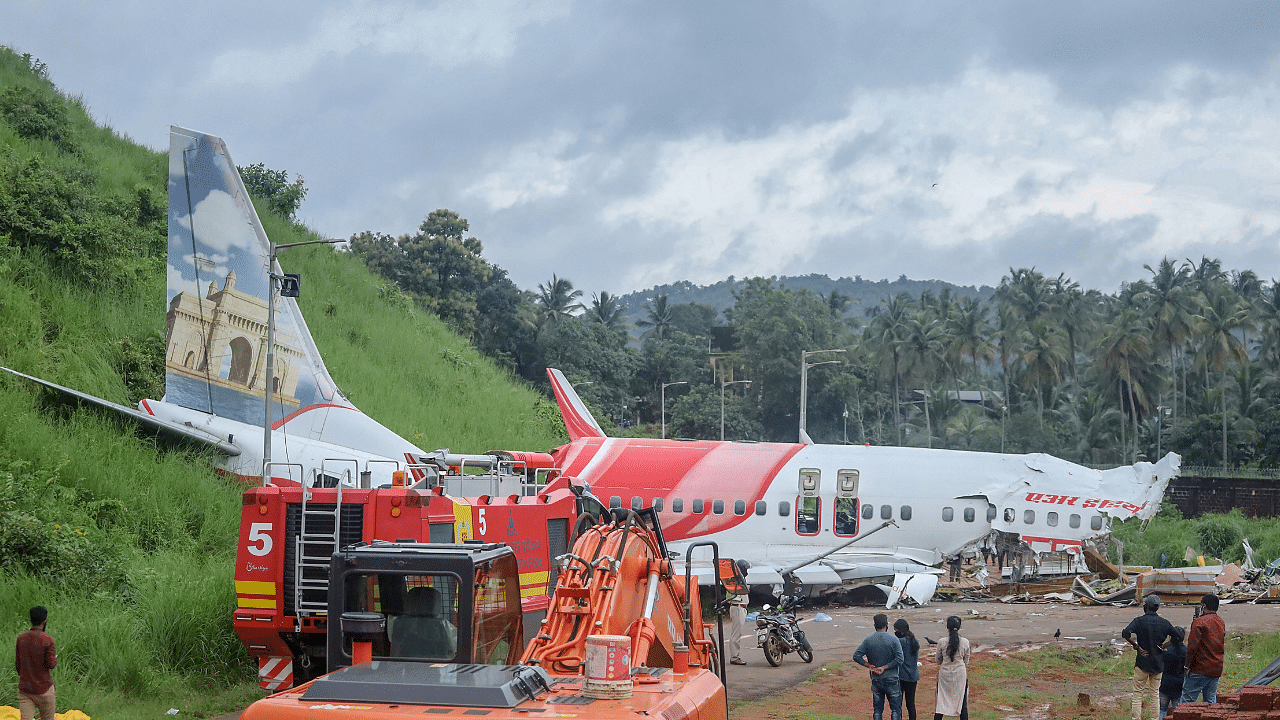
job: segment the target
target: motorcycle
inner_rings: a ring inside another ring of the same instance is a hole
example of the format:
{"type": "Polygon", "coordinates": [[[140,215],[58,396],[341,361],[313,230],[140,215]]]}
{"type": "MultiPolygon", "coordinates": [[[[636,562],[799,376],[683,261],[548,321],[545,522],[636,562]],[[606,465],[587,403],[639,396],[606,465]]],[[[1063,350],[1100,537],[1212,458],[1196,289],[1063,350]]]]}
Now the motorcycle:
{"type": "Polygon", "coordinates": [[[769,604],[764,605],[756,620],[758,646],[762,648],[766,659],[771,666],[778,667],[786,653],[795,652],[805,663],[811,663],[813,659],[812,647],[799,625],[793,610],[799,598],[783,595],[777,608],[773,610],[769,604]]]}

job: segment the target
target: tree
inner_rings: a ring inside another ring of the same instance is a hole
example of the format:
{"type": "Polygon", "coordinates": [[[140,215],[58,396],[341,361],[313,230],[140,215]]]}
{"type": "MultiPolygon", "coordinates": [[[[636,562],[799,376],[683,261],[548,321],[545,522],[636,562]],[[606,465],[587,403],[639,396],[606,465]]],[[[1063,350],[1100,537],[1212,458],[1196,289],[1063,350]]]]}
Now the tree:
{"type": "Polygon", "coordinates": [[[592,293],[592,304],[587,313],[587,319],[601,324],[613,331],[620,331],[624,325],[622,315],[626,308],[625,304],[620,306],[617,298],[606,291],[602,291],[598,294],[592,293]]]}
{"type": "Polygon", "coordinates": [[[1061,379],[1061,368],[1066,364],[1067,346],[1065,333],[1060,326],[1045,320],[1040,320],[1030,324],[1021,334],[1021,339],[1023,348],[1020,358],[1024,371],[1024,379],[1036,389],[1038,417],[1043,427],[1043,395],[1046,385],[1050,386],[1061,379]]]}
{"type": "MultiPolygon", "coordinates": [[[[668,437],[675,437],[710,440],[719,440],[721,428],[721,388],[708,385],[700,385],[691,388],[672,403],[668,416],[668,437]]],[[[755,440],[763,437],[763,431],[759,423],[753,419],[744,395],[733,391],[734,386],[726,389],[724,400],[724,437],[728,440],[755,440]]]]}
{"type": "Polygon", "coordinates": [[[1206,303],[1201,312],[1198,336],[1200,340],[1200,349],[1195,360],[1196,369],[1205,368],[1221,375],[1222,466],[1227,468],[1227,433],[1226,384],[1228,369],[1234,364],[1247,362],[1248,358],[1241,340],[1236,335],[1247,323],[1249,316],[1247,304],[1236,296],[1230,286],[1215,282],[1206,293],[1206,303]]]}
{"type": "Polygon", "coordinates": [[[547,284],[539,284],[538,288],[539,292],[538,301],[540,307],[539,324],[554,323],[571,316],[573,312],[584,308],[581,303],[575,302],[583,293],[579,290],[575,290],[572,283],[568,279],[559,278],[554,272],[552,278],[547,284]]]}
{"type": "Polygon", "coordinates": [[[888,366],[893,382],[894,419],[896,435],[896,444],[901,445],[900,379],[902,367],[902,358],[905,341],[909,330],[910,317],[914,304],[913,298],[905,293],[901,293],[890,299],[883,300],[879,306],[868,310],[869,322],[863,339],[869,343],[876,358],[882,367],[888,366]]]}
{"type": "Polygon", "coordinates": [[[1150,283],[1148,314],[1151,319],[1154,339],[1168,354],[1169,364],[1174,380],[1173,405],[1173,417],[1176,424],[1178,417],[1177,373],[1181,353],[1194,331],[1195,313],[1198,297],[1193,285],[1189,265],[1176,266],[1166,256],[1155,270],[1149,265],[1143,265],[1153,276],[1150,283]]]}
{"type": "Polygon", "coordinates": [[[282,217],[293,220],[307,192],[303,178],[299,174],[291,183],[288,171],[268,169],[262,162],[247,166],[237,166],[247,190],[253,195],[266,202],[271,209],[282,217]]]}
{"type": "Polygon", "coordinates": [[[645,302],[644,308],[647,314],[645,318],[637,321],[636,325],[640,327],[651,328],[645,335],[651,334],[659,339],[665,338],[671,327],[673,320],[672,310],[668,305],[668,295],[660,294],[654,298],[645,302]]]}
{"type": "MultiPolygon", "coordinates": [[[[1124,418],[1134,420],[1134,454],[1136,463],[1136,429],[1138,420],[1144,413],[1142,406],[1148,404],[1142,381],[1147,373],[1151,350],[1151,336],[1150,327],[1145,317],[1134,306],[1123,309],[1110,325],[1104,329],[1099,348],[1098,367],[1104,378],[1109,379],[1116,389],[1119,410],[1124,418]]],[[[1125,428],[1126,422],[1121,422],[1121,445],[1126,445],[1125,428]]]]}
{"type": "Polygon", "coordinates": [[[946,366],[944,341],[942,323],[928,309],[920,309],[910,315],[907,322],[906,331],[901,343],[904,374],[914,379],[922,386],[926,434],[926,446],[932,447],[933,431],[930,416],[929,396],[936,377],[946,366]]]}

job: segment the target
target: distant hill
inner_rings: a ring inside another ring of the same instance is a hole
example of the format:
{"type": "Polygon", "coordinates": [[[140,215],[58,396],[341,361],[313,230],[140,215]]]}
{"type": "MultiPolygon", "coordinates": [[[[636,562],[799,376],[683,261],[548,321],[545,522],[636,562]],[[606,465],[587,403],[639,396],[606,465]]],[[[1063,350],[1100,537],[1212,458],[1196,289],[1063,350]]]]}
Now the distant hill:
{"type": "MultiPolygon", "coordinates": [[[[996,289],[988,286],[961,286],[939,280],[912,280],[903,275],[896,280],[867,280],[859,276],[833,279],[821,273],[801,276],[772,276],[773,284],[796,290],[807,289],[824,296],[835,290],[853,299],[847,315],[851,317],[862,317],[868,308],[875,307],[884,299],[905,292],[917,298],[926,290],[937,294],[947,288],[957,297],[975,297],[983,301],[990,300],[996,289]]],[[[693,303],[713,306],[721,313],[735,303],[733,292],[745,286],[747,279],[738,279],[732,276],[715,284],[703,286],[684,281],[656,286],[621,296],[619,302],[626,305],[624,316],[630,325],[646,316],[645,302],[661,294],[666,294],[670,305],[693,303]]]]}

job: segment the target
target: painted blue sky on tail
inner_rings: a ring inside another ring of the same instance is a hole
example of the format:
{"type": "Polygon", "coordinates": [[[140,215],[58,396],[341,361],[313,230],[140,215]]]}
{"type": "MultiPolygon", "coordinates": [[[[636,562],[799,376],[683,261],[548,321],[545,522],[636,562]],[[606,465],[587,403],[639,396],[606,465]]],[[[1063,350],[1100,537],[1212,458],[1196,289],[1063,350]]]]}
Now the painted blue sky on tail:
{"type": "Polygon", "coordinates": [[[937,278],[961,284],[995,284],[1011,267],[1031,267],[1109,292],[1163,258],[1220,257],[1226,268],[1251,268],[1268,280],[1280,270],[1280,5],[1264,2],[901,3],[847,2],[398,2],[371,0],[297,2],[87,3],[76,0],[18,0],[0,5],[0,42],[45,60],[62,90],[82,97],[96,119],[152,147],[163,150],[170,123],[223,136],[240,162],[300,173],[310,190],[299,217],[325,236],[413,232],[428,212],[445,206],[468,218],[488,257],[529,290],[555,273],[584,290],[621,293],[684,279],[707,284],[729,276],[820,273],[837,276],[937,278]]]}

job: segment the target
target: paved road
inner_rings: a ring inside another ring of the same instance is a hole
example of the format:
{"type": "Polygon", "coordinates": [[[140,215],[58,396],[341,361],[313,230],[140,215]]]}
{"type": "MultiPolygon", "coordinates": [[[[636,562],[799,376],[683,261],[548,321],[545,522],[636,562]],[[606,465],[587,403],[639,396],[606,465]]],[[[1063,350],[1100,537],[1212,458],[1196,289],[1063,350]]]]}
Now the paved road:
{"type": "MultiPolygon", "coordinates": [[[[946,635],[945,618],[952,614],[963,618],[961,633],[977,647],[1053,642],[1053,633],[1060,628],[1063,638],[1057,642],[1070,646],[1094,645],[1119,639],[1124,626],[1143,611],[1138,607],[1085,606],[1059,603],[1037,604],[945,602],[889,613],[890,624],[899,617],[906,618],[923,645],[925,635],[936,640],[946,635]]],[[[790,653],[777,669],[769,666],[760,649],[754,647],[754,627],[748,627],[751,636],[743,640],[743,654],[747,666],[729,666],[728,691],[729,700],[756,700],[799,683],[825,663],[848,661],[862,639],[872,632],[872,615],[885,611],[873,607],[846,608],[829,607],[799,611],[803,627],[814,648],[814,662],[809,666],[790,653]],[[812,622],[811,618],[820,611],[832,616],[832,622],[812,622]]],[[[1219,612],[1230,633],[1280,631],[1280,609],[1275,605],[1221,605],[1219,612]]],[[[1179,626],[1190,626],[1194,605],[1166,605],[1160,614],[1179,626]]]]}

